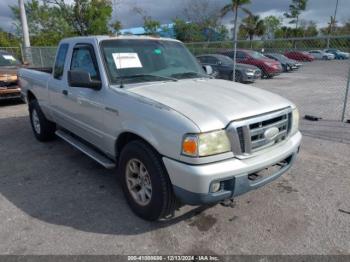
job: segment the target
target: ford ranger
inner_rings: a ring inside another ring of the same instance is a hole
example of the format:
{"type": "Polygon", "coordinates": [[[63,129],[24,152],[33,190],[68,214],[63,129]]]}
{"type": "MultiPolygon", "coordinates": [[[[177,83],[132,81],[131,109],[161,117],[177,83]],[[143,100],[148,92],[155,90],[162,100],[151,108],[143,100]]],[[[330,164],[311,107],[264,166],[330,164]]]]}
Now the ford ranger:
{"type": "Polygon", "coordinates": [[[208,66],[203,69],[196,59],[180,41],[165,38],[126,36],[89,36],[63,39],[59,45],[52,73],[30,69],[19,69],[19,81],[23,95],[29,106],[30,121],[35,137],[40,141],[47,141],[58,136],[107,168],[115,168],[130,207],[139,216],[148,220],[156,220],[172,215],[178,203],[193,205],[213,204],[228,200],[269,183],[283,174],[291,167],[297,155],[302,137],[298,129],[298,111],[293,103],[275,94],[253,87],[209,77],[212,69],[208,66]]]}

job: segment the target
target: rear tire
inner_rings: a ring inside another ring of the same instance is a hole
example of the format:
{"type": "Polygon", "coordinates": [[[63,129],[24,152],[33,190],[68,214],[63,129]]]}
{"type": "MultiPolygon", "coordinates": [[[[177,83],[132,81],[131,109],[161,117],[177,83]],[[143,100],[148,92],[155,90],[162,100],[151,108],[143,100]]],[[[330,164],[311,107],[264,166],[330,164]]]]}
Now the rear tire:
{"type": "Polygon", "coordinates": [[[176,207],[176,198],[173,192],[172,185],[160,156],[154,149],[142,141],[137,140],[131,142],[125,146],[121,153],[119,164],[119,173],[122,187],[128,203],[134,213],[143,219],[151,221],[158,220],[166,217],[173,213],[176,207]]]}
{"type": "Polygon", "coordinates": [[[52,121],[47,120],[40,107],[37,101],[38,100],[32,100],[29,104],[29,111],[30,121],[32,128],[34,134],[37,139],[42,142],[53,140],[55,137],[56,126],[55,123],[51,122],[52,121]]]}

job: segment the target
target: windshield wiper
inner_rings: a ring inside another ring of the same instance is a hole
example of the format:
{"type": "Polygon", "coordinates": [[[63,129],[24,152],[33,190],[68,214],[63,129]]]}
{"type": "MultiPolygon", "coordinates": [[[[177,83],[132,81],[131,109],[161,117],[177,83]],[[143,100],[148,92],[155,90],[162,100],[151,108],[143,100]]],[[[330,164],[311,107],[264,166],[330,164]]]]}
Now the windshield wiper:
{"type": "Polygon", "coordinates": [[[172,81],[178,81],[178,79],[171,77],[162,76],[149,74],[137,74],[135,75],[126,76],[122,76],[118,77],[120,78],[120,88],[123,88],[123,80],[125,79],[136,78],[141,77],[139,78],[146,77],[151,77],[161,79],[172,81]]]}
{"type": "Polygon", "coordinates": [[[178,73],[170,75],[173,77],[185,77],[189,76],[188,77],[192,76],[199,77],[197,76],[208,78],[213,78],[208,75],[196,72],[189,71],[189,72],[178,73]]]}

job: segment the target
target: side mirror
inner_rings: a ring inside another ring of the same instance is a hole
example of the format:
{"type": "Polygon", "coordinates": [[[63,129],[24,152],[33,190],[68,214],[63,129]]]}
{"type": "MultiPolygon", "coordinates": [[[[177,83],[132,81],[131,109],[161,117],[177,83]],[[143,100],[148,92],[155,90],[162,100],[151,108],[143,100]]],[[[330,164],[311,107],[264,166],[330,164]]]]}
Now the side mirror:
{"type": "Polygon", "coordinates": [[[92,80],[90,75],[91,74],[85,71],[73,70],[69,70],[68,73],[68,81],[69,85],[73,87],[90,88],[96,90],[102,89],[101,88],[102,84],[101,81],[97,80],[92,80]]]}
{"type": "Polygon", "coordinates": [[[211,75],[213,74],[213,69],[210,65],[207,65],[203,66],[203,67],[206,72],[206,74],[211,75]]]}

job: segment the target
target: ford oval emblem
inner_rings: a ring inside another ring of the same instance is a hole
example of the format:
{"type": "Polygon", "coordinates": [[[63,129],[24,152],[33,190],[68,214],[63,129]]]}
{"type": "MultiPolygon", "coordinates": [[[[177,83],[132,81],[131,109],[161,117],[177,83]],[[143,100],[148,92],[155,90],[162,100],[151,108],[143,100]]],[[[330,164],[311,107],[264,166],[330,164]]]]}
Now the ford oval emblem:
{"type": "Polygon", "coordinates": [[[278,136],[279,132],[279,129],[276,127],[270,127],[272,128],[267,128],[269,129],[265,130],[264,135],[265,138],[270,141],[274,139],[278,136]]]}

